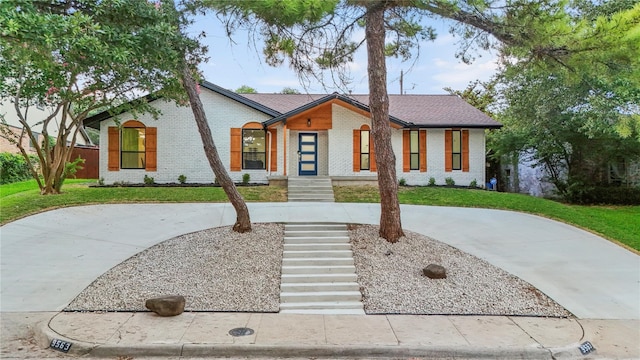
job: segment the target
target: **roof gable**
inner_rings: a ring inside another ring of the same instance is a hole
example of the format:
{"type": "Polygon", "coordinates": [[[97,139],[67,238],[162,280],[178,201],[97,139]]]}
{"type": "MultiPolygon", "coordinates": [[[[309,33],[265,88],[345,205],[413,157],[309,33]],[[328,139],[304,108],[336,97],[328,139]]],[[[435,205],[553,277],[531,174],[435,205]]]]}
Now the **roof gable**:
{"type": "MultiPolygon", "coordinates": [[[[288,118],[299,114],[315,107],[320,106],[329,102],[341,103],[355,108],[355,110],[360,110],[369,114],[370,111],[368,106],[361,103],[354,99],[352,99],[334,92],[333,94],[327,95],[312,101],[282,114],[262,123],[266,126],[269,126],[279,122],[284,121],[288,118]]],[[[389,117],[391,121],[401,126],[407,126],[408,124],[403,121],[392,116],[389,117]]],[[[288,94],[280,94],[284,96],[288,94]]]]}

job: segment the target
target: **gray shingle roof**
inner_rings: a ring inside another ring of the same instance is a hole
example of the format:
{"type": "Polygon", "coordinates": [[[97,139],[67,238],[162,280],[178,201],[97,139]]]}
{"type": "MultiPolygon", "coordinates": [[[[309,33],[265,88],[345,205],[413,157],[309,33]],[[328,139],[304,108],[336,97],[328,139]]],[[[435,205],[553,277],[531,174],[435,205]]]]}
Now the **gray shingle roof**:
{"type": "MultiPolygon", "coordinates": [[[[475,128],[500,128],[502,125],[455,95],[395,95],[389,95],[389,107],[391,119],[403,126],[413,127],[438,128],[460,127],[475,128]]],[[[271,116],[276,120],[285,114],[303,108],[313,102],[327,97],[327,94],[238,94],[205,81],[201,85],[206,88],[271,116]]],[[[84,124],[98,129],[101,121],[112,117],[111,113],[106,111],[85,119],[84,124]]],[[[360,107],[369,105],[369,95],[336,95],[344,100],[352,99],[358,102],[360,107]]],[[[158,98],[152,95],[146,95],[146,101],[152,101],[158,98]]]]}
{"type": "MultiPolygon", "coordinates": [[[[462,99],[455,95],[389,95],[389,103],[390,115],[408,123],[412,123],[418,127],[465,127],[488,128],[498,128],[502,125],[462,99]]],[[[281,113],[286,113],[326,96],[326,94],[239,94],[244,97],[281,113]]],[[[369,105],[368,95],[351,95],[345,96],[364,104],[369,105]]]]}

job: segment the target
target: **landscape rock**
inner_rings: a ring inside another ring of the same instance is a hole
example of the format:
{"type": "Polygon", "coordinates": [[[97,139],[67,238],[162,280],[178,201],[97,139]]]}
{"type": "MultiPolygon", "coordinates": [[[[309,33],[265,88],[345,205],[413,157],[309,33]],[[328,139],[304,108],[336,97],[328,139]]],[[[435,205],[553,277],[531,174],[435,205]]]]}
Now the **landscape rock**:
{"type": "Polygon", "coordinates": [[[447,277],[446,273],[446,269],[443,266],[435,264],[430,264],[425,268],[423,270],[423,274],[429,278],[432,279],[443,279],[447,277]]]}
{"type": "Polygon", "coordinates": [[[185,304],[185,297],[178,295],[173,295],[169,296],[166,296],[155,298],[145,300],[145,307],[160,316],[166,317],[179,315],[184,312],[185,304]]]}

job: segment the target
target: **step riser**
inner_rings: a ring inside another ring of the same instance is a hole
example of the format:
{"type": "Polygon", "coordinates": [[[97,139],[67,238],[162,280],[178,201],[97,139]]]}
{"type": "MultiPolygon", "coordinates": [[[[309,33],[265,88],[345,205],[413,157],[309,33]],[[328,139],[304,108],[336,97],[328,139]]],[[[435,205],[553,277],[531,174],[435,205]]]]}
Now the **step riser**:
{"type": "Polygon", "coordinates": [[[353,266],[354,264],[353,258],[331,259],[326,259],[308,258],[304,259],[296,258],[284,258],[283,261],[283,266],[349,266],[349,265],[353,266]]]}
{"type": "Polygon", "coordinates": [[[333,202],[336,200],[332,199],[315,199],[311,200],[307,199],[292,199],[288,201],[291,202],[304,202],[309,203],[314,202],[318,203],[325,202],[333,202]]]}
{"type": "Polygon", "coordinates": [[[362,309],[362,304],[359,302],[321,302],[319,303],[291,303],[281,304],[280,308],[288,310],[303,309],[354,309],[358,308],[362,309]]]}
{"type": "Polygon", "coordinates": [[[366,315],[362,309],[300,309],[296,310],[281,310],[280,313],[283,314],[295,314],[318,315],[366,315]]]}
{"type": "Polygon", "coordinates": [[[342,237],[348,241],[349,239],[348,235],[348,231],[344,230],[324,230],[304,231],[296,230],[292,231],[288,230],[285,230],[284,235],[285,239],[295,237],[342,237]]]}
{"type": "Polygon", "coordinates": [[[317,186],[290,186],[288,187],[288,191],[289,193],[300,192],[307,192],[311,191],[316,192],[316,191],[333,193],[333,189],[331,187],[317,186]]]}
{"type": "Polygon", "coordinates": [[[315,295],[304,293],[297,293],[290,295],[285,295],[281,294],[280,298],[281,304],[291,303],[295,303],[300,302],[300,303],[309,302],[341,302],[360,301],[362,295],[358,294],[330,295],[315,295]]]}
{"type": "Polygon", "coordinates": [[[334,282],[338,283],[343,282],[355,282],[357,279],[357,274],[348,274],[283,274],[281,281],[282,284],[291,283],[297,283],[304,282],[309,284],[312,283],[323,283],[334,282]]]}
{"type": "Polygon", "coordinates": [[[333,180],[329,179],[320,179],[316,178],[314,179],[289,179],[288,182],[288,186],[291,185],[312,184],[320,184],[324,185],[328,184],[331,185],[333,180]]]}
{"type": "Polygon", "coordinates": [[[339,237],[338,238],[334,237],[295,237],[291,238],[284,238],[284,245],[291,244],[313,244],[319,242],[329,244],[348,244],[348,239],[343,238],[339,237]]]}
{"type": "Polygon", "coordinates": [[[312,198],[290,198],[289,201],[294,202],[333,202],[336,200],[333,198],[321,198],[316,197],[312,198]]]}
{"type": "Polygon", "coordinates": [[[313,225],[285,225],[285,231],[296,231],[300,232],[301,231],[347,231],[346,226],[338,224],[334,225],[335,224],[315,224],[313,225]]]}
{"type": "Polygon", "coordinates": [[[312,275],[333,274],[348,274],[354,271],[352,266],[321,266],[323,267],[315,266],[289,266],[283,265],[282,270],[282,274],[308,274],[312,275]]]}
{"type": "Polygon", "coordinates": [[[350,251],[351,249],[350,244],[338,243],[307,243],[299,244],[293,243],[284,244],[284,250],[287,251],[350,251]]]}
{"type": "Polygon", "coordinates": [[[287,250],[286,247],[283,253],[283,258],[287,259],[292,258],[351,258],[354,256],[350,250],[323,250],[309,251],[287,250]]]}
{"type": "Polygon", "coordinates": [[[308,292],[331,291],[359,291],[359,285],[356,283],[328,283],[308,284],[292,283],[288,284],[284,283],[286,284],[281,284],[281,292],[308,292]]]}

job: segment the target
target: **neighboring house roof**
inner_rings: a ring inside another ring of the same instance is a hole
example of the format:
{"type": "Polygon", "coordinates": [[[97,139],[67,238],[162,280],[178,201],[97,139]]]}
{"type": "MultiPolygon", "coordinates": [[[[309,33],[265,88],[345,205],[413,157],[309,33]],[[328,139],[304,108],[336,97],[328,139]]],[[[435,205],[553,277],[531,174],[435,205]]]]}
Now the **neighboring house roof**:
{"type": "MultiPolygon", "coordinates": [[[[447,128],[452,127],[481,128],[499,128],[503,126],[456,95],[389,95],[389,104],[390,120],[403,127],[416,128],[447,128]]],[[[368,112],[369,95],[313,94],[238,94],[204,80],[201,86],[270,116],[274,117],[262,123],[267,126],[278,122],[319,105],[335,99],[342,101],[368,112]]],[[[106,111],[86,119],[84,125],[95,128],[99,128],[99,123],[114,115],[106,111]]],[[[158,98],[148,94],[145,101],[152,101],[158,98]]]]}

